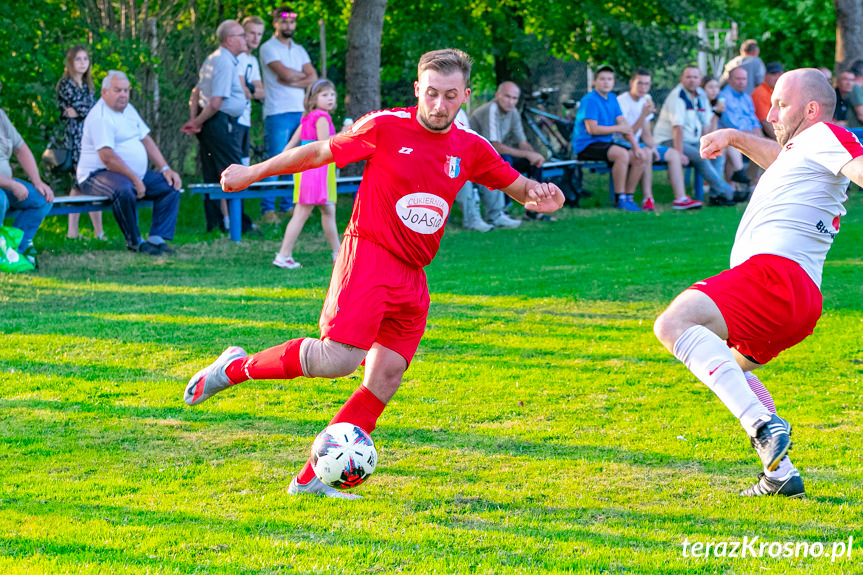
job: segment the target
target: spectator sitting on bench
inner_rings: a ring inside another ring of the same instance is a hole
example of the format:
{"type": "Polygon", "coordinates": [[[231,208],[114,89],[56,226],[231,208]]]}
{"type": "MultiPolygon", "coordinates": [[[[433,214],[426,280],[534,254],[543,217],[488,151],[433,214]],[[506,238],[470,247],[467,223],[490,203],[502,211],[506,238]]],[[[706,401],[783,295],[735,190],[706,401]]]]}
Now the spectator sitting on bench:
{"type": "Polygon", "coordinates": [[[612,176],[614,183],[617,207],[627,211],[642,211],[633,199],[634,192],[644,170],[644,162],[631,127],[624,117],[616,96],[613,92],[615,77],[613,67],[604,64],[597,69],[594,84],[594,89],[581,99],[575,123],[573,142],[573,150],[579,160],[604,161],[611,165],[612,176]]]}
{"type": "Polygon", "coordinates": [[[178,215],[181,181],[179,174],[170,168],[149,133],[149,129],[129,100],[130,82],[123,72],[111,70],[102,82],[101,98],[89,112],[84,122],[81,154],[77,169],[77,179],[83,194],[107,197],[111,202],[113,213],[126,241],[129,250],[150,255],[158,255],[171,251],[164,242],[173,238],[178,215]],[[143,241],[139,233],[136,199],[153,200],[153,216],[148,241],[143,241]],[[149,161],[153,163],[157,171],[147,169],[149,161]]]}
{"type": "Polygon", "coordinates": [[[656,145],[652,134],[651,123],[654,116],[655,106],[649,94],[652,81],[650,71],[645,68],[640,67],[635,70],[630,80],[630,90],[617,97],[623,116],[632,128],[634,139],[640,143],[640,151],[645,167],[641,182],[642,192],[644,197],[642,209],[653,212],[655,208],[652,187],[653,162],[666,162],[668,170],[668,178],[674,194],[673,209],[680,210],[701,208],[702,203],[692,199],[685,194],[685,187],[681,156],[675,149],[656,145]]]}
{"type": "Polygon", "coordinates": [[[36,161],[31,151],[11,122],[4,111],[0,109],[0,227],[7,216],[14,216],[13,226],[25,232],[18,247],[19,252],[35,265],[35,251],[32,247],[32,240],[43,220],[50,210],[54,197],[52,189],[42,181],[36,161]],[[13,153],[30,181],[21,180],[13,177],[10,160],[13,153]]]}
{"type": "MultiPolygon", "coordinates": [[[[729,73],[728,84],[720,91],[720,98],[724,98],[726,105],[725,111],[719,119],[719,128],[730,128],[760,136],[764,135],[760,122],[756,114],[753,100],[749,93],[745,92],[748,81],[748,72],[743,66],[732,69],[729,73]]],[[[752,182],[744,167],[743,156],[739,154],[728,154],[725,173],[730,175],[730,180],[747,186],[752,182]]]]}
{"type": "Polygon", "coordinates": [[[720,174],[709,160],[701,158],[699,146],[702,133],[709,129],[714,114],[704,90],[700,87],[701,73],[696,66],[687,66],[682,73],[680,82],[668,95],[662,107],[655,129],[655,139],[662,145],[672,147],[681,154],[683,166],[692,165],[710,186],[710,205],[731,206],[737,203],[733,200],[734,189],[720,174]]]}
{"type": "MultiPolygon", "coordinates": [[[[544,157],[533,150],[525,135],[517,105],[520,95],[520,88],[512,81],[505,81],[498,86],[493,100],[477,108],[470,117],[470,127],[489,141],[498,153],[517,170],[525,173],[531,179],[541,181],[541,167],[544,162],[544,157]]],[[[519,221],[511,218],[504,212],[505,202],[504,192],[497,190],[490,190],[479,185],[478,189],[485,216],[485,220],[496,227],[512,228],[521,225],[519,221]]]]}

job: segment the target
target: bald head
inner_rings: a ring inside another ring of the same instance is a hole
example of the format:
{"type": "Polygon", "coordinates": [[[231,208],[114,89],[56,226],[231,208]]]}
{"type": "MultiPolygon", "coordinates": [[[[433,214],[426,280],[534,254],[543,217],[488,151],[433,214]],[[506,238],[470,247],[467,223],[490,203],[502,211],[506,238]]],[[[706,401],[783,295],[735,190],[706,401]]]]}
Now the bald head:
{"type": "Polygon", "coordinates": [[[498,86],[494,99],[501,111],[507,113],[513,110],[517,105],[520,95],[520,88],[513,82],[509,81],[505,81],[498,86]]]}
{"type": "Polygon", "coordinates": [[[813,68],[801,68],[782,75],[780,79],[791,83],[792,89],[800,92],[803,102],[816,102],[819,106],[821,114],[818,121],[831,121],[836,103],[836,96],[834,88],[820,70],[813,68]]]}
{"type": "Polygon", "coordinates": [[[783,146],[797,134],[817,123],[831,121],[836,101],[835,92],[821,72],[813,68],[791,70],[780,77],[775,86],[771,101],[771,106],[766,120],[772,124],[778,143],[783,146]]]}

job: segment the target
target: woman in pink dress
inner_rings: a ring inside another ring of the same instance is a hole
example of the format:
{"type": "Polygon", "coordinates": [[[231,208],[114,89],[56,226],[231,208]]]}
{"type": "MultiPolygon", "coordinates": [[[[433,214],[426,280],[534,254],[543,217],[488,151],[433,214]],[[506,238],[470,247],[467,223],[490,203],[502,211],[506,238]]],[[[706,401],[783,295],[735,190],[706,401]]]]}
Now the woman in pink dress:
{"type": "MultiPolygon", "coordinates": [[[[305,171],[294,176],[294,200],[295,206],[292,217],[287,225],[282,245],[273,262],[275,266],[287,269],[298,269],[302,265],[293,259],[292,254],[294,245],[307,220],[316,206],[320,210],[322,227],[327,241],[332,249],[332,257],[335,262],[340,244],[335,215],[336,199],[335,164],[331,163],[326,166],[305,171]]],[[[334,83],[325,79],[320,79],[307,89],[305,100],[305,114],[298,129],[285,148],[289,148],[319,140],[326,140],[335,134],[335,129],[329,113],[336,108],[336,93],[334,83]]]]}

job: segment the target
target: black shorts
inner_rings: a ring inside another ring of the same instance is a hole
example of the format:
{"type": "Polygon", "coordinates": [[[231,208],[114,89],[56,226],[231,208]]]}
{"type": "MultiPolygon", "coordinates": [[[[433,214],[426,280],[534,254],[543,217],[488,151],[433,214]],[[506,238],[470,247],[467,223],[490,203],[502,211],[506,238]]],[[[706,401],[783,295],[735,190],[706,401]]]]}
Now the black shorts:
{"type": "Polygon", "coordinates": [[[623,147],[610,142],[593,142],[576,155],[579,160],[600,161],[611,163],[608,157],[609,150],[612,146],[623,147]]]}

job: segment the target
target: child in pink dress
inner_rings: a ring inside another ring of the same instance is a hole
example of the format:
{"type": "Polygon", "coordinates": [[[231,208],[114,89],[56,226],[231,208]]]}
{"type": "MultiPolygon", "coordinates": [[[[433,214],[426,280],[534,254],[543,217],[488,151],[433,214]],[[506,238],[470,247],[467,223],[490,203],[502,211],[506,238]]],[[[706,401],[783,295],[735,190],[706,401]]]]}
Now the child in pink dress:
{"type": "MultiPolygon", "coordinates": [[[[335,173],[335,163],[294,175],[294,198],[295,206],[292,217],[287,225],[282,245],[273,262],[275,266],[287,269],[298,269],[302,265],[293,259],[292,252],[295,243],[307,220],[316,206],[320,210],[322,227],[327,241],[332,249],[333,262],[338,252],[340,244],[335,215],[336,190],[335,173]]],[[[336,108],[336,93],[334,83],[325,79],[320,79],[307,89],[305,100],[305,114],[299,127],[285,148],[289,148],[318,140],[327,140],[336,133],[329,112],[336,108]]]]}

